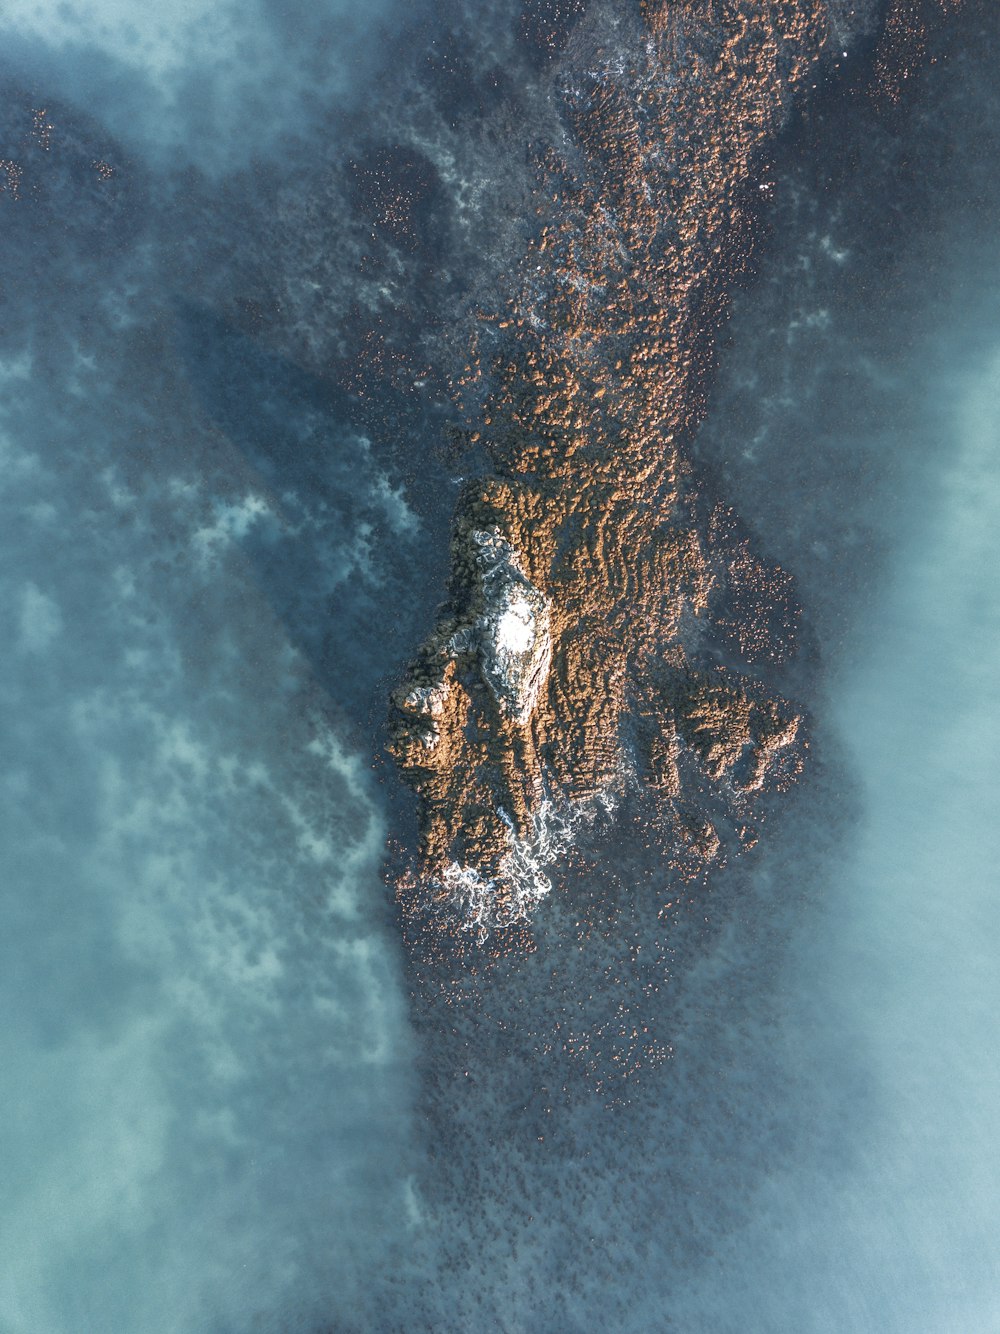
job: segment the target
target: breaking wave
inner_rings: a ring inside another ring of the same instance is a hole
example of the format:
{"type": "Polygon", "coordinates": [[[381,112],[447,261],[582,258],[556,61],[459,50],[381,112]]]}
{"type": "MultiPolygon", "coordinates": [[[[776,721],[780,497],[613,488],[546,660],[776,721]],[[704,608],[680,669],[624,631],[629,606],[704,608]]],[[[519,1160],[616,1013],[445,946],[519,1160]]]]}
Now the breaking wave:
{"type": "Polygon", "coordinates": [[[428,877],[428,885],[440,911],[483,944],[493,932],[530,923],[536,908],[553,890],[549,870],[570,851],[582,826],[591,826],[613,814],[618,804],[614,793],[606,790],[588,800],[574,802],[546,797],[530,815],[530,832],[520,837],[509,815],[500,807],[497,813],[507,830],[508,849],[500,863],[498,876],[488,878],[477,868],[451,862],[438,877],[428,877]]]}

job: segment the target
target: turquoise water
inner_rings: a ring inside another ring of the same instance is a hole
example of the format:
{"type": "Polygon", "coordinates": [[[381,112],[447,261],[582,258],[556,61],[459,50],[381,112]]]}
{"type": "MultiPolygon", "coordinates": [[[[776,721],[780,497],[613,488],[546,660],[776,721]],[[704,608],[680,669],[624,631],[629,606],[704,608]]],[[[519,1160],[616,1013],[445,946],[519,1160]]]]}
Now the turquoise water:
{"type": "MultiPolygon", "coordinates": [[[[916,225],[910,231],[870,204],[872,187],[849,147],[817,205],[794,206],[801,276],[787,298],[772,295],[785,263],[776,254],[762,274],[771,295],[750,293],[737,322],[720,419],[709,423],[710,449],[721,452],[728,415],[749,392],[758,395],[751,444],[730,472],[778,554],[791,554],[819,624],[826,671],[819,716],[828,772],[823,805],[793,818],[792,844],[765,851],[758,877],[800,904],[753,1031],[776,1052],[784,1080],[780,1148],[748,1204],[749,1220],[716,1246],[704,1273],[675,1306],[680,1329],[990,1331],[1000,1324],[995,1236],[1000,1218],[1000,1183],[994,1150],[998,1122],[997,991],[998,897],[997,665],[1000,658],[998,507],[1000,503],[1000,273],[996,263],[997,143],[990,130],[995,104],[988,54],[998,32],[989,14],[975,32],[981,55],[958,42],[926,83],[905,153],[923,169],[911,176],[904,157],[882,157],[884,182],[902,165],[916,225]],[[787,521],[762,495],[760,471],[783,453],[797,505],[787,521]],[[774,340],[763,352],[746,337],[774,340]]],[[[870,159],[877,165],[886,143],[869,130],[870,159]]]]}
{"type": "MultiPolygon", "coordinates": [[[[803,855],[787,854],[785,890],[810,896],[778,969],[767,1037],[785,1074],[786,1141],[747,1205],[752,1220],[721,1241],[704,1273],[677,1306],[677,1328],[782,1330],[987,1331],[998,1327],[998,1263],[993,1240],[1000,1215],[1000,1181],[994,1152],[1000,1073],[996,1047],[997,865],[997,662],[1000,645],[997,593],[1000,433],[997,324],[984,326],[980,365],[938,367],[915,392],[933,425],[936,449],[884,510],[899,537],[843,647],[831,685],[830,722],[857,787],[855,816],[833,843],[815,830],[815,843],[828,845],[802,883],[803,855]]],[[[765,857],[766,875],[780,874],[783,865],[765,857]]]]}
{"type": "MultiPolygon", "coordinates": [[[[0,1327],[11,1334],[272,1329],[362,1307],[366,1277],[406,1221],[411,1054],[398,944],[380,874],[387,825],[366,750],[331,701],[330,669],[309,653],[301,617],[317,621],[350,589],[359,599],[383,580],[382,543],[407,544],[411,516],[361,438],[328,414],[322,425],[327,485],[277,484],[191,377],[187,330],[176,305],[187,285],[176,255],[232,225],[223,205],[194,223],[170,196],[161,163],[206,165],[213,180],[231,159],[265,155],[316,92],[293,47],[311,36],[292,23],[284,45],[277,12],[181,6],[154,12],[6,6],[2,23],[6,57],[22,84],[6,90],[5,154],[25,164],[19,199],[4,197],[6,268],[0,341],[0,611],[5,649],[0,667],[3,1072],[0,1327]],[[301,620],[283,613],[270,572],[277,560],[297,584],[301,620]],[[185,78],[225,108],[221,125],[184,93],[185,78]],[[269,97],[275,83],[293,100],[276,108],[269,97]],[[38,110],[49,129],[48,145],[37,141],[38,110]],[[343,498],[343,473],[359,498],[343,498]]],[[[268,410],[259,392],[250,405],[263,435],[284,447],[316,437],[315,416],[280,399],[268,410]]]]}

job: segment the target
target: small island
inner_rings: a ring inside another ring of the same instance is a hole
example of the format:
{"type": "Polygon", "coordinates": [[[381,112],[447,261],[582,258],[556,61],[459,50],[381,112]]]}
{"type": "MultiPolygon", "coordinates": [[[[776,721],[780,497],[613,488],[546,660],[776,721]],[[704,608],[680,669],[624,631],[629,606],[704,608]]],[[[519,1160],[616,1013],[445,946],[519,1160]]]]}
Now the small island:
{"type": "Polygon", "coordinates": [[[537,228],[501,307],[484,313],[455,393],[470,446],[487,450],[491,472],[464,485],[453,524],[451,578],[439,620],[392,697],[390,750],[420,800],[422,833],[416,869],[399,890],[405,912],[481,934],[527,923],[548,886],[544,866],[567,847],[575,824],[611,810],[630,784],[657,790],[665,852],[682,876],[691,875],[754,840],[762,792],[786,787],[803,767],[803,712],[767,684],[768,670],[794,653],[797,614],[788,574],[758,558],[732,511],[696,477],[689,455],[715,362],[714,341],[732,289],[749,262],[768,144],[784,125],[796,91],[814,72],[831,38],[829,9],[821,0],[769,6],[750,21],[741,5],[648,2],[621,23],[634,25],[628,70],[582,44],[568,57],[562,111],[566,142],[538,147],[537,228]]]}

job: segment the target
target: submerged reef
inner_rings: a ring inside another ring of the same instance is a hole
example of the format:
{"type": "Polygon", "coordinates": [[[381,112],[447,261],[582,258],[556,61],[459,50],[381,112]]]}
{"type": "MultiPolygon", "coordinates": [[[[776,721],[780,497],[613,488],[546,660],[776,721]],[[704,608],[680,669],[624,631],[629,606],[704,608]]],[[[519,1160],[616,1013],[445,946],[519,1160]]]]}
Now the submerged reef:
{"type": "Polygon", "coordinates": [[[762,793],[787,786],[802,768],[805,745],[802,711],[766,683],[767,668],[793,654],[797,616],[789,576],[757,557],[729,509],[709,495],[686,457],[714,362],[714,342],[733,284],[747,268],[757,214],[771,187],[766,154],[801,88],[815,84],[820,59],[851,32],[844,7],[812,0],[749,4],[744,0],[647,1],[634,13],[580,21],[556,72],[563,136],[537,147],[536,230],[500,304],[482,313],[467,363],[453,390],[470,450],[486,451],[489,472],[466,482],[454,516],[450,586],[439,619],[392,697],[390,749],[421,803],[421,840],[417,870],[399,883],[405,912],[483,931],[523,924],[547,887],[543,864],[565,848],[575,822],[611,808],[630,783],[657,789],[665,854],[687,878],[754,840],[762,793]]]}

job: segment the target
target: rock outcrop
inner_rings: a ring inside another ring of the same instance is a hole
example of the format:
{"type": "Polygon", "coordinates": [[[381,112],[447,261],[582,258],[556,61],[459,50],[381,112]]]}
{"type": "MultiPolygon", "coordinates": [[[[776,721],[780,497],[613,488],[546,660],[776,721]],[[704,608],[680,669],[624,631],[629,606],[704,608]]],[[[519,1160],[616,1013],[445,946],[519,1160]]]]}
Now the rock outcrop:
{"type": "Polygon", "coordinates": [[[660,793],[664,856],[686,877],[753,840],[760,792],[789,783],[802,764],[800,712],[741,668],[729,648],[738,644],[746,667],[780,661],[792,651],[795,622],[789,578],[730,541],[728,519],[697,487],[686,453],[701,413],[728,291],[747,263],[762,154],[785,120],[796,90],[812,79],[831,32],[826,1],[647,0],[618,19],[613,45],[627,61],[589,44],[583,20],[566,57],[562,114],[566,144],[539,153],[538,225],[506,306],[482,316],[482,332],[454,389],[470,438],[488,451],[494,475],[467,485],[458,502],[453,535],[451,587],[438,624],[394,697],[391,750],[420,798],[423,829],[418,873],[400,893],[407,913],[452,908],[460,925],[471,885],[492,897],[494,921],[516,918],[518,849],[531,848],[542,810],[585,810],[637,783],[660,793]],[[773,595],[782,599],[781,617],[768,614],[773,595]]]}

